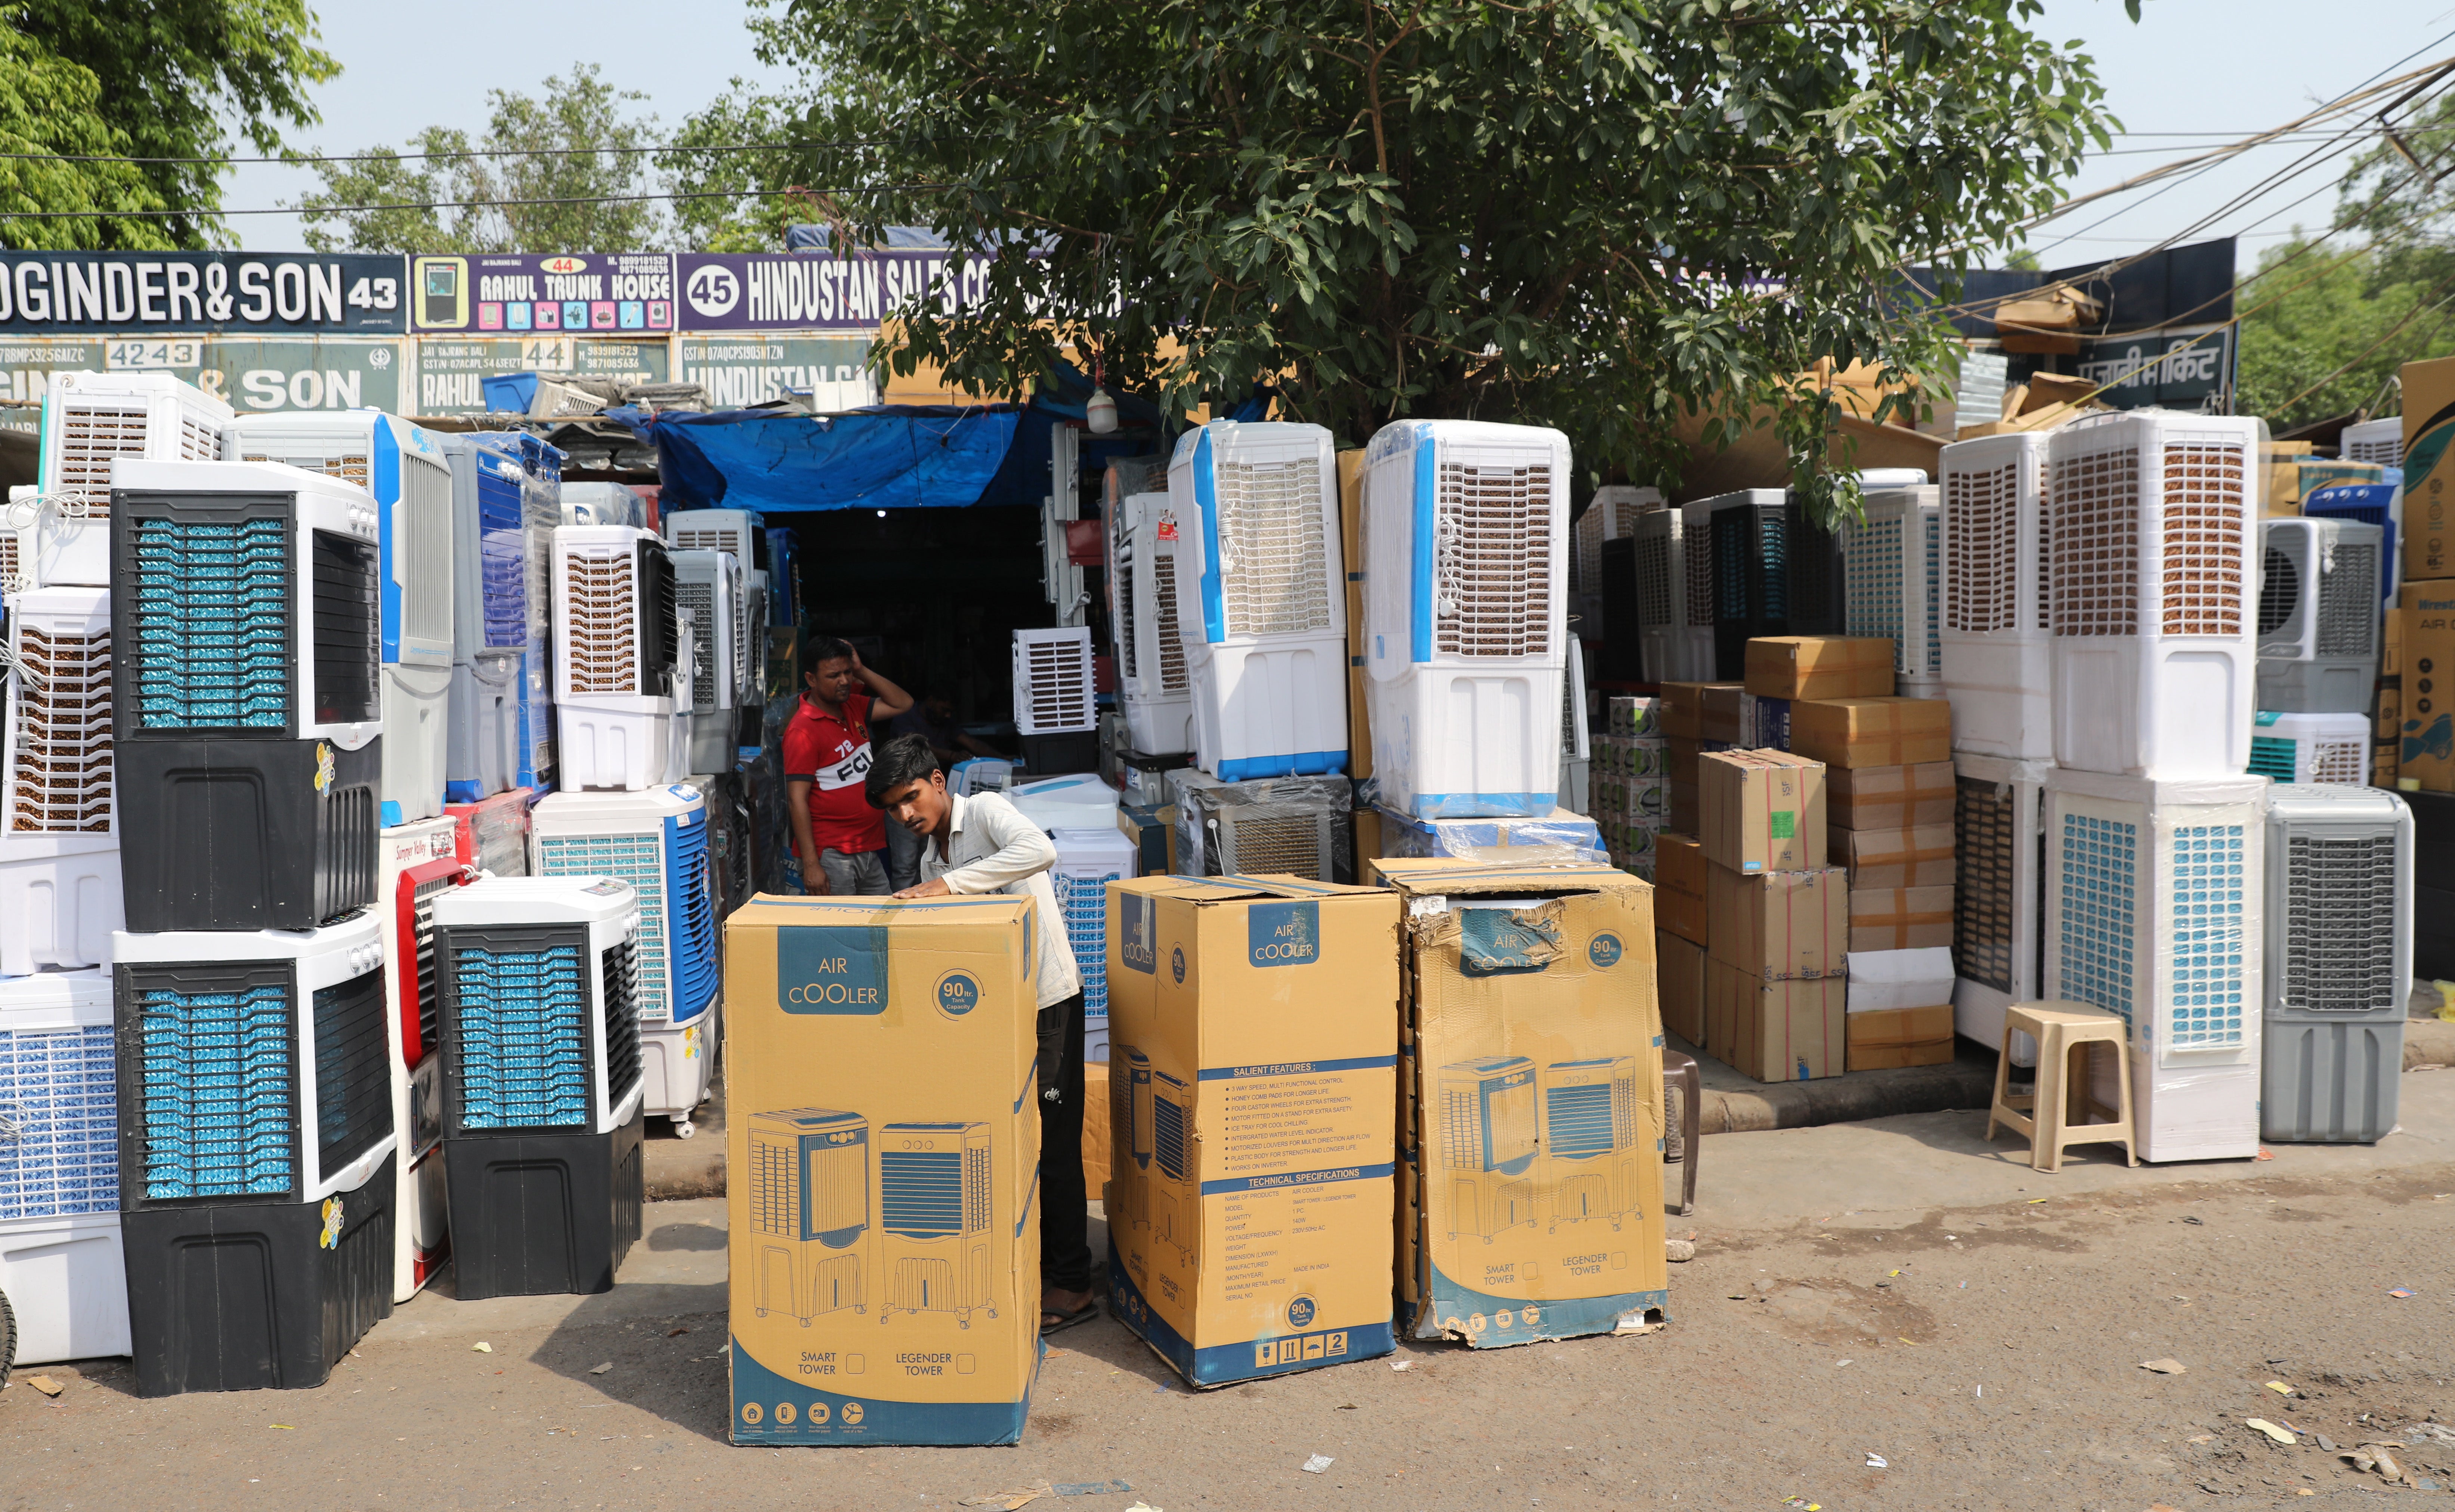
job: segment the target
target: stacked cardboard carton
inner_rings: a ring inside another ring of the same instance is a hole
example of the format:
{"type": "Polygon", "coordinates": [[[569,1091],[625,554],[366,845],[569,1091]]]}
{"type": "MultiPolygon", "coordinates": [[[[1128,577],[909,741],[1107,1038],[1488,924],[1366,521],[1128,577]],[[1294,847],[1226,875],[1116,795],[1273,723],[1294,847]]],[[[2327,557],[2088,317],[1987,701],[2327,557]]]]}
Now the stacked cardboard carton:
{"type": "Polygon", "coordinates": [[[1699,757],[1703,830],[1699,839],[1710,921],[1706,969],[1706,1039],[1714,1055],[1762,1081],[1806,1079],[1841,1074],[1844,1067],[1844,981],[1848,899],[1844,873],[1826,864],[1825,773],[1821,763],[1788,753],[1765,750],[1707,753],[1699,757]]]}
{"type": "Polygon", "coordinates": [[[1592,811],[1611,864],[1650,880],[1654,878],[1656,837],[1666,823],[1668,796],[1668,742],[1661,730],[1658,700],[1650,697],[1613,696],[1609,701],[1606,731],[1594,743],[1592,773],[1592,811]]]}

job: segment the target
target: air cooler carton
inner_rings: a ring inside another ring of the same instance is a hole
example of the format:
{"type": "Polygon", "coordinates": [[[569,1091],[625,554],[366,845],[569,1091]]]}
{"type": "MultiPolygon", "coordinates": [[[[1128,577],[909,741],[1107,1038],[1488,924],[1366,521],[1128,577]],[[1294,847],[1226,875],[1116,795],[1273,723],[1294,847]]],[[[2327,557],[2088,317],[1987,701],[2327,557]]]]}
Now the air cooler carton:
{"type": "Polygon", "coordinates": [[[1400,1125],[1408,1203],[1399,1216],[1401,1325],[1414,1339],[1455,1339],[1481,1348],[1651,1326],[1667,1316],[1662,1199],[1662,1081],[1653,887],[1631,875],[1595,865],[1524,866],[1444,857],[1381,860],[1378,871],[1405,898],[1405,1023],[1400,1125]]]}
{"type": "Polygon", "coordinates": [[[731,1344],[731,1438],[739,1444],[990,1444],[1019,1440],[1040,1358],[1038,1163],[1033,901],[1003,894],[917,900],[758,896],[725,922],[731,1344]]]}
{"type": "Polygon", "coordinates": [[[1389,1354],[1394,1349],[1390,1290],[1398,1035],[1397,897],[1385,890],[1241,875],[1233,878],[1153,877],[1111,884],[1108,893],[1112,1174],[1106,1193],[1114,1313],[1192,1385],[1209,1387],[1389,1354]]]}

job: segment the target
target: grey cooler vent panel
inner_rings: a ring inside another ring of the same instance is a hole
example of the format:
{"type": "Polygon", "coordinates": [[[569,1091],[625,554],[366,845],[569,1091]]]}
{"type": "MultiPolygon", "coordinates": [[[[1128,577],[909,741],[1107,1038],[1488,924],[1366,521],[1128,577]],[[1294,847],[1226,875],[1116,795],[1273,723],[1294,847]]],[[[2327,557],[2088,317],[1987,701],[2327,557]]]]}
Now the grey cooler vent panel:
{"type": "Polygon", "coordinates": [[[2283,947],[2281,1007],[2297,1012],[2357,1015],[2399,1013],[2393,923],[2399,902],[2396,873],[2397,842],[2392,832],[2364,837],[2341,837],[2294,834],[2288,838],[2283,857],[2269,858],[2285,869],[2285,897],[2291,921],[2283,947]]]}

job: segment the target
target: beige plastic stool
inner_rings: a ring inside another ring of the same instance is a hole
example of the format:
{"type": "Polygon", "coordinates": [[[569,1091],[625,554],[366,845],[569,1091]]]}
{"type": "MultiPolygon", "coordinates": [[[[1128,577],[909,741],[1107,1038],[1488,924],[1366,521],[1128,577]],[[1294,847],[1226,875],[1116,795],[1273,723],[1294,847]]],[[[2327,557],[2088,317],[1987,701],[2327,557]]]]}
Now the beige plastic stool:
{"type": "Polygon", "coordinates": [[[2069,1145],[2104,1141],[2122,1141],[2131,1166],[2138,1166],[2128,1066],[2126,1026],[2120,1018],[2079,1002],[2052,1001],[2011,1005],[2006,1011],[2003,1043],[1998,1059],[1986,1136],[1990,1143],[1998,1123],[2030,1136],[2033,1170],[2058,1172],[2063,1152],[2069,1145]],[[2007,1095],[2012,1032],[2030,1033],[2038,1043],[2035,1089],[2028,1098],[2007,1095]],[[2089,1096],[2085,1056],[2088,1045],[2107,1044],[2114,1054],[2119,1107],[2099,1103],[2089,1096]],[[2080,1073],[2073,1075],[2072,1058],[2082,1056],[2080,1073]],[[2095,1115],[2107,1115],[2112,1121],[2083,1121],[2095,1115]]]}

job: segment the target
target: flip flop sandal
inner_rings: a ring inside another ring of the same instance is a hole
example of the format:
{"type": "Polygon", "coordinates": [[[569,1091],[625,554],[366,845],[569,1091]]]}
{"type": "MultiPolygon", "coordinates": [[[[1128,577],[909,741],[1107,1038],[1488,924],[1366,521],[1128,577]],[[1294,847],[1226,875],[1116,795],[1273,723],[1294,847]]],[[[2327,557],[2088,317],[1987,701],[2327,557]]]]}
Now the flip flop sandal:
{"type": "Polygon", "coordinates": [[[1089,1300],[1078,1310],[1069,1314],[1056,1315],[1046,1310],[1043,1310],[1043,1321],[1040,1332],[1043,1337],[1049,1336],[1098,1317],[1100,1311],[1097,1300],[1089,1300]],[[1045,1320],[1055,1316],[1056,1321],[1045,1320]]]}

